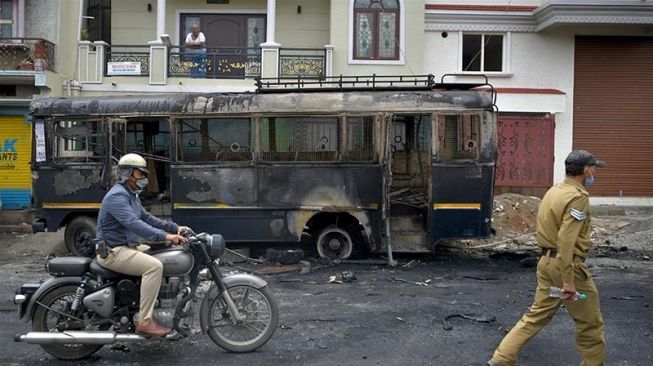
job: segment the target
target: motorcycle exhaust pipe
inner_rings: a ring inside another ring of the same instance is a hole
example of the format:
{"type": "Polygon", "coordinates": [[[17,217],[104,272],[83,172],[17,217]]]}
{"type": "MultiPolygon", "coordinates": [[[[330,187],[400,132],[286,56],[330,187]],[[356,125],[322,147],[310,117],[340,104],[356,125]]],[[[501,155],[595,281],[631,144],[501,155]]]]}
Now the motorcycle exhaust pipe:
{"type": "Polygon", "coordinates": [[[14,339],[17,342],[25,342],[29,344],[89,344],[106,345],[118,342],[139,342],[147,340],[145,336],[134,334],[118,334],[114,332],[69,331],[63,332],[30,332],[23,334],[16,335],[14,339]]]}

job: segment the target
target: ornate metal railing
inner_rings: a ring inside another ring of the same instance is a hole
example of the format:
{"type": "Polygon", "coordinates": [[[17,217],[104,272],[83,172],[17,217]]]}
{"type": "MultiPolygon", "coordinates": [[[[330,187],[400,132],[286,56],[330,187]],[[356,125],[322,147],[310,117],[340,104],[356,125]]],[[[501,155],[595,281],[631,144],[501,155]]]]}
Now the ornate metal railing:
{"type": "Polygon", "coordinates": [[[105,76],[148,76],[150,71],[150,48],[146,45],[107,45],[105,48],[105,57],[106,65],[104,73],[105,76]],[[137,71],[140,67],[140,73],[137,71]]]}
{"type": "Polygon", "coordinates": [[[197,49],[175,46],[169,48],[168,72],[168,76],[200,78],[228,78],[237,79],[252,78],[260,76],[261,72],[261,53],[260,48],[217,48],[197,49]]]}
{"type": "Polygon", "coordinates": [[[34,71],[43,71],[47,70],[51,71],[55,71],[55,45],[47,40],[36,38],[0,38],[0,70],[5,71],[11,70],[34,71]]]}
{"type": "Polygon", "coordinates": [[[279,53],[279,77],[286,77],[301,76],[306,77],[322,77],[326,76],[326,49],[300,48],[280,48],[279,53]]]}

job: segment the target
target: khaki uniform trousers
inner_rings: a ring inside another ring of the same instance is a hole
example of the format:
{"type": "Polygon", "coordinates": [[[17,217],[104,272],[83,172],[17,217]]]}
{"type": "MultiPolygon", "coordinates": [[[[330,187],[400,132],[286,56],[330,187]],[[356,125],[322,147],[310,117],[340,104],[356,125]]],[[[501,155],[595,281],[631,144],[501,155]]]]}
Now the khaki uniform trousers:
{"type": "Polygon", "coordinates": [[[534,336],[548,324],[563,303],[568,312],[576,323],[576,344],[582,359],[581,366],[599,366],[604,365],[605,344],[604,331],[604,323],[599,306],[598,293],[588,268],[585,263],[575,260],[574,284],[578,292],[582,292],[588,295],[588,300],[564,301],[548,296],[550,286],[562,287],[561,278],[557,269],[554,258],[545,255],[540,258],[537,267],[537,287],[533,304],[502,341],[492,357],[493,362],[502,366],[512,366],[517,364],[517,356],[522,347],[534,336]]]}
{"type": "Polygon", "coordinates": [[[133,276],[142,276],[140,294],[139,323],[147,323],[153,319],[153,313],[154,303],[158,295],[162,280],[163,268],[161,261],[154,257],[143,252],[151,248],[146,245],[140,245],[135,247],[122,246],[111,248],[106,258],[97,257],[99,264],[104,267],[113,271],[133,276]]]}

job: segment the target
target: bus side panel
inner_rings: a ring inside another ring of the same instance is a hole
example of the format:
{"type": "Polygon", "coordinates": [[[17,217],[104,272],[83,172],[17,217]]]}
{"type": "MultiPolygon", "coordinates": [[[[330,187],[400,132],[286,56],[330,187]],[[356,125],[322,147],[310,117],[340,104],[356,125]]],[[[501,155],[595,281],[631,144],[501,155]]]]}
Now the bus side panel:
{"type": "Polygon", "coordinates": [[[201,231],[221,234],[228,240],[253,240],[260,236],[253,228],[252,223],[260,221],[262,214],[256,210],[257,195],[256,188],[256,169],[251,166],[220,166],[196,165],[176,166],[172,165],[171,170],[171,185],[172,217],[175,222],[192,227],[196,231],[201,231]]]}
{"type": "Polygon", "coordinates": [[[494,166],[468,165],[443,165],[438,164],[433,166],[432,175],[432,201],[430,207],[431,212],[430,229],[430,242],[433,247],[439,241],[445,239],[480,238],[489,237],[491,230],[491,218],[493,202],[494,166]]]}
{"type": "Polygon", "coordinates": [[[382,195],[382,167],[378,165],[262,165],[258,166],[259,194],[259,207],[264,208],[278,208],[287,210],[286,226],[291,235],[297,239],[312,216],[318,213],[347,213],[356,218],[366,231],[374,246],[380,244],[382,195]]]}
{"type": "Polygon", "coordinates": [[[69,165],[57,167],[53,166],[39,166],[35,171],[33,182],[34,206],[37,210],[36,219],[50,231],[56,231],[61,225],[62,220],[70,213],[85,213],[91,215],[96,215],[106,190],[101,187],[102,169],[100,165],[69,165]]]}

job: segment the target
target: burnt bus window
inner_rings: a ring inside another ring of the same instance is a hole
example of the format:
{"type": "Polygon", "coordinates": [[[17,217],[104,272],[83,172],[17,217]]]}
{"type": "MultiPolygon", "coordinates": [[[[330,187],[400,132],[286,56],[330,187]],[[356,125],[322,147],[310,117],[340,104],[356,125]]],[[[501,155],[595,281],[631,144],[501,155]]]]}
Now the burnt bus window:
{"type": "Polygon", "coordinates": [[[477,115],[449,115],[445,116],[440,116],[438,120],[438,158],[441,160],[464,160],[477,159],[479,155],[480,139],[480,128],[481,116],[477,115]]]}
{"type": "Polygon", "coordinates": [[[79,162],[100,161],[104,155],[105,151],[105,144],[104,137],[101,126],[99,121],[56,121],[54,124],[54,137],[53,142],[54,160],[64,162],[79,162]]]}
{"type": "Polygon", "coordinates": [[[339,132],[339,119],[335,117],[272,117],[261,119],[260,133],[261,137],[261,160],[266,161],[326,162],[338,160],[339,132]]]}
{"type": "Polygon", "coordinates": [[[249,162],[253,159],[252,133],[254,122],[248,118],[216,118],[212,119],[180,119],[177,130],[178,152],[178,160],[187,162],[200,161],[216,161],[249,162]]]}
{"type": "Polygon", "coordinates": [[[169,132],[169,124],[165,121],[146,121],[144,122],[132,122],[127,125],[127,134],[126,139],[127,147],[127,151],[132,152],[139,152],[149,154],[153,154],[159,156],[168,157],[170,148],[169,132]]]}
{"type": "Polygon", "coordinates": [[[347,158],[351,161],[372,161],[376,159],[374,139],[375,117],[373,116],[349,116],[347,119],[347,133],[348,143],[347,158]]]}

